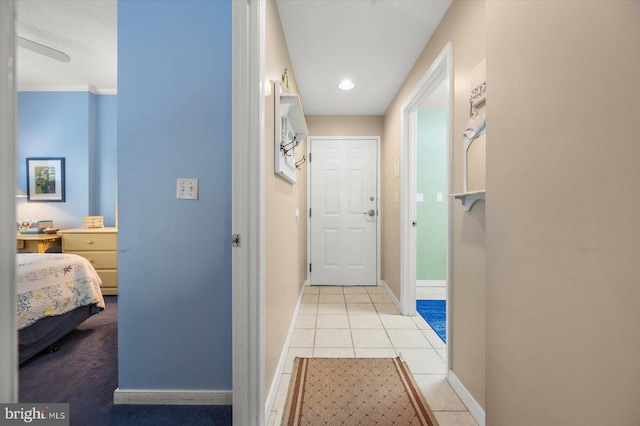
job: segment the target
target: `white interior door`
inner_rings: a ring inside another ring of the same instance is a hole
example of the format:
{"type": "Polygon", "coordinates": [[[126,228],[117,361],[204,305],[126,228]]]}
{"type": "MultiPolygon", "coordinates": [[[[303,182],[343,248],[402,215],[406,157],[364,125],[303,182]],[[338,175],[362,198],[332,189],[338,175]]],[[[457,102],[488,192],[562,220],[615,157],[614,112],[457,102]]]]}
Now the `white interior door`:
{"type": "Polygon", "coordinates": [[[310,285],[377,285],[377,232],[378,208],[377,179],[377,138],[332,139],[311,139],[310,144],[311,161],[309,165],[310,169],[310,281],[310,285]]]}

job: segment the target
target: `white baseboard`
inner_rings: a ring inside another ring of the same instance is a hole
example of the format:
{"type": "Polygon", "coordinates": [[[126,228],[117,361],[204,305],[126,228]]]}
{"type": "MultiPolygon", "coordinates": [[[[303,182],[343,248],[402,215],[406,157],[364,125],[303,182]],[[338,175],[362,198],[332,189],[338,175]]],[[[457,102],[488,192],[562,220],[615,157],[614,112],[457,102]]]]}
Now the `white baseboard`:
{"type": "Polygon", "coordinates": [[[159,405],[232,405],[232,391],[200,390],[156,390],[134,389],[121,389],[117,388],[114,392],[114,404],[159,405]]]}
{"type": "Polygon", "coordinates": [[[449,370],[447,377],[448,382],[460,398],[469,411],[472,416],[479,426],[485,426],[485,412],[462,383],[452,370],[449,370]]]}
{"type": "Polygon", "coordinates": [[[446,280],[417,280],[416,282],[416,286],[419,287],[445,287],[446,285],[446,280]]]}
{"type": "Polygon", "coordinates": [[[380,280],[379,285],[381,285],[385,290],[400,313],[401,311],[402,313],[401,305],[400,301],[399,301],[390,289],[384,280],[380,280]]]}
{"type": "Polygon", "coordinates": [[[286,361],[289,348],[295,328],[295,325],[300,309],[304,295],[308,286],[308,281],[304,282],[299,298],[285,342],[283,346],[279,360],[265,403],[265,418],[268,419],[272,411],[275,400],[286,361]]]}

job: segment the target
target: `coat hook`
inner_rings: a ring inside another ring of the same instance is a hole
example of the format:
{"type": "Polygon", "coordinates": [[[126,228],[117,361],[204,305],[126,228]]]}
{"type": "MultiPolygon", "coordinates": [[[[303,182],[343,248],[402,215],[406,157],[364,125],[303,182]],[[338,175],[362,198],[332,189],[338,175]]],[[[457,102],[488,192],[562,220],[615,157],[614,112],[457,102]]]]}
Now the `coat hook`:
{"type": "Polygon", "coordinates": [[[295,162],[295,165],[296,169],[300,170],[302,165],[306,162],[306,158],[303,154],[303,157],[299,160],[295,162]]]}
{"type": "Polygon", "coordinates": [[[297,141],[297,136],[294,136],[292,140],[289,142],[285,144],[286,143],[281,143],[280,147],[284,154],[290,156],[289,152],[299,145],[300,141],[297,141]],[[289,146],[292,145],[294,146],[289,146]]]}

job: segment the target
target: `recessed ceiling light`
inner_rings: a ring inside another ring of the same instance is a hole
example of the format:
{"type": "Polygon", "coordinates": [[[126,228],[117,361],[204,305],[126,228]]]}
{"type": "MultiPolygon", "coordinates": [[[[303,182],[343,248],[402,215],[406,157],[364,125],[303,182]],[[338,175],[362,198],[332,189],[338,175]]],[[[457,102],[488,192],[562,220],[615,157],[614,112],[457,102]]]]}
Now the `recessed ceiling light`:
{"type": "Polygon", "coordinates": [[[341,90],[350,90],[354,88],[355,87],[355,83],[350,80],[344,80],[340,82],[338,86],[341,90]]]}

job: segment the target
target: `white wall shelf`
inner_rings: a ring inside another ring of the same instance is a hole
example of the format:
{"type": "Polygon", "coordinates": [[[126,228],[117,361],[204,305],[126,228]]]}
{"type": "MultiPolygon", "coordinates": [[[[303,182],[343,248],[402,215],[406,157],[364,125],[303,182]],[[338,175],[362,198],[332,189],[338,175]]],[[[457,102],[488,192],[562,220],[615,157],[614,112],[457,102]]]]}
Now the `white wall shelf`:
{"type": "Polygon", "coordinates": [[[307,126],[299,96],[298,94],[285,92],[282,87],[279,81],[272,81],[273,88],[275,109],[274,120],[274,149],[275,173],[292,183],[296,183],[297,179],[296,158],[296,148],[308,134],[307,126]]]}
{"type": "Polygon", "coordinates": [[[482,190],[480,191],[476,191],[460,193],[451,194],[448,196],[461,200],[464,211],[470,211],[475,203],[480,200],[485,200],[486,190],[482,190]]]}

